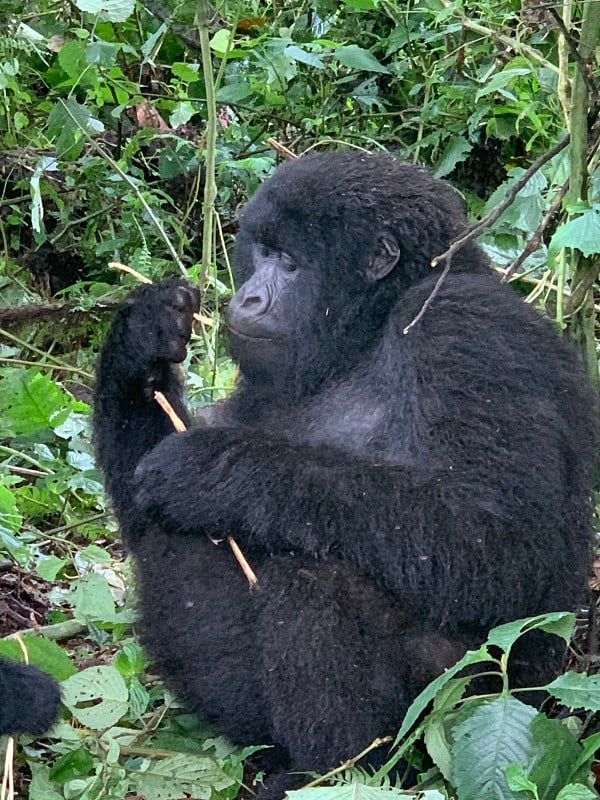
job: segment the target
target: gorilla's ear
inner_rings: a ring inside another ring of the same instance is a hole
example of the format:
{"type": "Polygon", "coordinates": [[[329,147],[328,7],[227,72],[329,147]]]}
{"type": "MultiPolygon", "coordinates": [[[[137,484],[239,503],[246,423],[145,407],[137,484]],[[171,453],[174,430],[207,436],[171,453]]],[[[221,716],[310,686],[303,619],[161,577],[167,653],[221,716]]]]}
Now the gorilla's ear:
{"type": "Polygon", "coordinates": [[[386,233],[381,235],[378,240],[376,251],[372,257],[366,269],[366,277],[368,281],[374,283],[386,277],[392,270],[399,261],[401,254],[400,246],[394,237],[386,233]]]}

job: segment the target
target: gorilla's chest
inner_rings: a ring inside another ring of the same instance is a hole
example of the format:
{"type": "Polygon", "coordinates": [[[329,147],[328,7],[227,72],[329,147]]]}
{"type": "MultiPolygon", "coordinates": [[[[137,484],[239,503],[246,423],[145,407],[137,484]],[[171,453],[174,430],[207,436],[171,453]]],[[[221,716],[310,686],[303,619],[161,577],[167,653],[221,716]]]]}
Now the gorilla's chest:
{"type": "Polygon", "coordinates": [[[420,457],[415,422],[415,414],[406,405],[406,395],[357,379],[339,383],[320,393],[301,406],[285,412],[265,408],[259,426],[272,435],[281,436],[291,442],[312,446],[329,446],[358,457],[393,464],[413,462],[420,457]]]}

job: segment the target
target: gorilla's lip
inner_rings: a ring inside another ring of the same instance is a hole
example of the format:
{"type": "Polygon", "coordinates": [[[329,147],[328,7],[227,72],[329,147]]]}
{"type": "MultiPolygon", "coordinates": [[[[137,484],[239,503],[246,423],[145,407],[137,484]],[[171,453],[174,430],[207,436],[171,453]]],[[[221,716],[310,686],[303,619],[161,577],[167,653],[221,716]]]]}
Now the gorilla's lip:
{"type": "Polygon", "coordinates": [[[252,335],[254,334],[243,333],[232,326],[228,325],[229,331],[235,336],[241,339],[251,341],[263,341],[270,342],[275,341],[277,337],[271,337],[252,335]]]}

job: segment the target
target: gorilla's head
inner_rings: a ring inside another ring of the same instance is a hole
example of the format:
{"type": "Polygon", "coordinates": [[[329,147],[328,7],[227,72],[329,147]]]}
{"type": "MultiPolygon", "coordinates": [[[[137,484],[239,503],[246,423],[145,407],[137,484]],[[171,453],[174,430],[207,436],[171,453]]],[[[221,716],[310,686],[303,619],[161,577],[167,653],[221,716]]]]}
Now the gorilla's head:
{"type": "MultiPolygon", "coordinates": [[[[234,267],[238,290],[230,304],[228,318],[232,351],[247,379],[274,384],[291,381],[302,384],[303,393],[327,376],[348,368],[355,355],[374,344],[394,305],[410,285],[432,273],[431,263],[466,226],[460,200],[451,187],[418,168],[400,164],[388,155],[347,151],[315,154],[284,163],[255,194],[241,213],[234,267]]],[[[457,270],[481,263],[481,254],[472,259],[473,248],[465,248],[455,262],[457,270]]]]}

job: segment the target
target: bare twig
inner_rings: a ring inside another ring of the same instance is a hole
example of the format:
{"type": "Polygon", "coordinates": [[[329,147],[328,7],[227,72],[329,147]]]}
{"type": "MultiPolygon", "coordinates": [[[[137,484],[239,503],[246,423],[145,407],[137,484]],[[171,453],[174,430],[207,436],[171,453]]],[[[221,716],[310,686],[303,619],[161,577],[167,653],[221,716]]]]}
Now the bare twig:
{"type": "Polygon", "coordinates": [[[5,639],[17,639],[21,636],[26,637],[29,635],[39,635],[52,640],[57,641],[71,638],[88,629],[86,625],[75,620],[65,620],[64,622],[23,630],[13,634],[8,635],[5,639]]]}
{"type": "Polygon", "coordinates": [[[330,779],[340,773],[355,766],[356,763],[373,750],[393,741],[393,736],[385,736],[377,738],[367,747],[355,756],[346,760],[344,763],[321,776],[306,784],[303,789],[315,787],[330,779]]]}
{"type": "MultiPolygon", "coordinates": [[[[227,541],[233,553],[249,583],[250,588],[254,588],[258,582],[258,578],[241,550],[232,536],[228,536],[227,541]]],[[[156,391],[154,395],[155,399],[170,419],[176,431],[181,432],[185,431],[186,427],[184,423],[173,408],[168,400],[162,392],[156,391]]]]}
{"type": "Polygon", "coordinates": [[[299,156],[292,151],[273,137],[271,137],[266,140],[266,143],[278,153],[284,157],[291,160],[299,158],[299,156]]]}
{"type": "Polygon", "coordinates": [[[186,426],[185,424],[178,415],[166,397],[161,391],[155,391],[154,398],[156,401],[167,415],[171,421],[174,427],[177,432],[182,432],[186,431],[186,426]]]}
{"type": "Polygon", "coordinates": [[[406,334],[421,320],[440,290],[450,270],[452,259],[457,252],[480,235],[496,221],[515,200],[519,192],[539,169],[552,158],[564,149],[570,143],[568,134],[553,147],[537,159],[509,189],[504,199],[480,220],[468,228],[466,233],[452,242],[446,251],[431,261],[431,266],[435,268],[444,261],[445,266],[431,293],[424,303],[416,317],[404,329],[402,333],[406,334]]]}
{"type": "Polygon", "coordinates": [[[451,256],[446,259],[446,263],[443,270],[438,279],[432,291],[425,301],[417,315],[403,330],[404,335],[408,334],[413,327],[422,319],[428,309],[431,305],[438,294],[447,276],[451,266],[452,260],[451,256]]]}
{"type": "Polygon", "coordinates": [[[86,310],[82,309],[76,302],[30,303],[17,306],[11,306],[0,309],[0,327],[25,325],[30,323],[51,321],[64,316],[82,314],[111,311],[118,305],[117,301],[107,299],[98,303],[86,310]]]}

